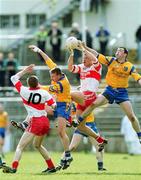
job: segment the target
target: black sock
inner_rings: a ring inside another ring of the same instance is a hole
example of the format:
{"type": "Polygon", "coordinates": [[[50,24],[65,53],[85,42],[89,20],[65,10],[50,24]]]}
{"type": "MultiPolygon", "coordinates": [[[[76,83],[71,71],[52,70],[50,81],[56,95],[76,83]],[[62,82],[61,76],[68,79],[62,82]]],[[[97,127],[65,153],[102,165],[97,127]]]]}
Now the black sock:
{"type": "Polygon", "coordinates": [[[65,151],[65,157],[70,157],[71,156],[70,151],[65,151]]]}
{"type": "Polygon", "coordinates": [[[99,162],[97,164],[98,166],[98,170],[103,169],[103,162],[99,162]]]}

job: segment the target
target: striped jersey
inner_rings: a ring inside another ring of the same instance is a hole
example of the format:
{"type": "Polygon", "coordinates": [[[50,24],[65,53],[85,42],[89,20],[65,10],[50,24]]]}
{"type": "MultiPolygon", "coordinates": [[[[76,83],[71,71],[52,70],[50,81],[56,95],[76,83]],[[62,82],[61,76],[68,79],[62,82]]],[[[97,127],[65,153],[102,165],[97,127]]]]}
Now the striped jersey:
{"type": "Polygon", "coordinates": [[[128,61],[126,61],[123,63],[118,62],[118,61],[115,57],[105,56],[101,54],[99,54],[98,59],[98,61],[102,64],[106,65],[108,67],[108,71],[106,75],[106,81],[108,85],[114,88],[126,88],[128,87],[128,83],[130,76],[136,80],[134,81],[139,81],[137,80],[141,79],[141,75],[137,72],[133,64],[128,61]]]}
{"type": "Polygon", "coordinates": [[[54,100],[50,94],[46,91],[42,89],[39,87],[35,88],[31,88],[23,86],[20,80],[18,75],[15,75],[11,77],[11,80],[15,87],[19,93],[22,99],[24,105],[26,109],[29,116],[31,117],[35,117],[46,116],[47,114],[47,112],[45,110],[45,106],[46,102],[50,107],[51,105],[55,106],[56,104],[54,100]]]}
{"type": "Polygon", "coordinates": [[[89,67],[85,67],[84,64],[74,65],[73,66],[72,72],[75,73],[79,73],[80,75],[80,90],[83,92],[87,91],[96,92],[98,91],[99,84],[100,78],[101,80],[101,75],[102,67],[100,63],[96,63],[98,64],[93,64],[93,65],[89,67]]]}

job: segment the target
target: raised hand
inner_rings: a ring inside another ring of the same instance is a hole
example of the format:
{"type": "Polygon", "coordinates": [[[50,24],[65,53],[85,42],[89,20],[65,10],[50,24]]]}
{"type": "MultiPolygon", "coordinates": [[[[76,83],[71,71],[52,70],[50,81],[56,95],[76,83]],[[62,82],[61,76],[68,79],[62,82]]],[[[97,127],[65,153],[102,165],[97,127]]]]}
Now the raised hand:
{"type": "Polygon", "coordinates": [[[40,53],[41,51],[37,46],[33,45],[29,45],[29,50],[30,48],[33,52],[37,52],[40,53]]]}
{"type": "Polygon", "coordinates": [[[79,40],[78,39],[78,44],[76,48],[74,49],[77,49],[81,51],[84,51],[85,49],[85,47],[83,43],[85,42],[83,42],[79,40]]]}
{"type": "Polygon", "coordinates": [[[23,69],[24,73],[31,73],[33,70],[35,66],[35,64],[30,64],[30,65],[26,67],[23,69]]]}

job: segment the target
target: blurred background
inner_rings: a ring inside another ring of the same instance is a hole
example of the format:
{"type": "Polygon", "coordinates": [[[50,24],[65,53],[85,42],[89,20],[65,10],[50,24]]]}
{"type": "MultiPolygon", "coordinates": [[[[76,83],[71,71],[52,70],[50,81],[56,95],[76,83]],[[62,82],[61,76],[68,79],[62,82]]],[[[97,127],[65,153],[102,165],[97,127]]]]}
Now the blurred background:
{"type": "MultiPolygon", "coordinates": [[[[94,48],[105,55],[113,55],[117,47],[124,46],[129,50],[128,60],[134,63],[138,71],[141,72],[141,0],[60,0],[0,0],[0,101],[8,115],[10,120],[23,121],[26,116],[26,112],[21,102],[21,100],[10,82],[10,77],[25,66],[35,62],[36,66],[36,73],[43,85],[50,84],[49,72],[41,57],[33,53],[28,50],[28,45],[33,44],[38,46],[50,56],[64,71],[67,75],[71,83],[73,88],[79,85],[79,78],[67,71],[67,63],[68,53],[65,47],[66,38],[70,36],[74,36],[86,42],[88,46],[94,48]]],[[[123,133],[121,133],[121,119],[125,116],[123,114],[117,105],[108,105],[108,106],[98,108],[95,112],[97,125],[103,135],[109,139],[109,143],[105,150],[108,152],[128,152],[123,133]]],[[[129,93],[135,112],[141,123],[141,97],[140,99],[141,89],[138,84],[131,79],[129,85],[129,93]]],[[[10,127],[6,137],[5,146],[5,151],[14,150],[22,133],[10,127]]],[[[50,135],[47,139],[48,150],[61,151],[62,147],[53,122],[52,120],[51,125],[52,129],[50,135]]],[[[91,145],[87,142],[85,141],[80,145],[78,150],[83,150],[87,151],[91,149],[91,145]]],[[[99,92],[102,92],[106,84],[104,78],[106,70],[103,67],[103,79],[102,79],[99,92]]],[[[76,52],[75,59],[75,63],[81,63],[81,53],[76,52]]],[[[70,136],[72,136],[73,129],[68,129],[70,136]]]]}

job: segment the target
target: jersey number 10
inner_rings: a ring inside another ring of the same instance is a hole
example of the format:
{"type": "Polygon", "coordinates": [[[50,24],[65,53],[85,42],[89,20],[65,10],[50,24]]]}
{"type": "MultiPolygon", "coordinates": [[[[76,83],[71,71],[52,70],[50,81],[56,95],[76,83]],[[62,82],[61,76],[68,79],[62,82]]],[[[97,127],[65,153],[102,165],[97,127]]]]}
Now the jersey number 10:
{"type": "Polygon", "coordinates": [[[34,93],[30,93],[29,99],[28,100],[28,104],[32,103],[35,104],[39,104],[41,101],[41,95],[38,93],[32,94],[34,93]]]}

